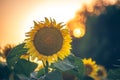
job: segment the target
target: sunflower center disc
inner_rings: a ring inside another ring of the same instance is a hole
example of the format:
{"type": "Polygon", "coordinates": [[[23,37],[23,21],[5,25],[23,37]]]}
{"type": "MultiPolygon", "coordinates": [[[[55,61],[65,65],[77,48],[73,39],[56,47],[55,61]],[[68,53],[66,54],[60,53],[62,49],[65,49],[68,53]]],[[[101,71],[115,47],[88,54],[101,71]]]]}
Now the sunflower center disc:
{"type": "Polygon", "coordinates": [[[45,55],[45,56],[49,56],[56,53],[57,52],[62,48],[63,41],[63,37],[60,31],[57,29],[53,27],[45,27],[43,28],[42,28],[36,32],[33,43],[34,43],[35,47],[38,51],[39,53],[45,55]]]}
{"type": "Polygon", "coordinates": [[[91,73],[93,70],[92,66],[90,65],[85,65],[86,69],[86,72],[88,75],[91,74],[91,73]]]}
{"type": "Polygon", "coordinates": [[[99,70],[98,70],[97,74],[98,72],[98,76],[103,76],[104,75],[103,71],[99,70]]]}

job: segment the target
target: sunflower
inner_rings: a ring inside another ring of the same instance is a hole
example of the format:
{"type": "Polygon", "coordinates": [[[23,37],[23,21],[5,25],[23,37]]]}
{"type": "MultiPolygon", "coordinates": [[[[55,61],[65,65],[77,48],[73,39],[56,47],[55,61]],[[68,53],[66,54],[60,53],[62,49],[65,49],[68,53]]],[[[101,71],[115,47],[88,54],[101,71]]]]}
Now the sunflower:
{"type": "Polygon", "coordinates": [[[8,45],[4,45],[6,46],[2,49],[0,46],[0,62],[6,62],[6,58],[9,53],[13,48],[15,45],[11,44],[6,44],[8,45]]]}
{"type": "Polygon", "coordinates": [[[107,77],[107,72],[104,66],[100,65],[98,65],[98,68],[97,73],[94,78],[96,80],[105,80],[107,77]]]}
{"type": "Polygon", "coordinates": [[[94,78],[94,75],[96,75],[98,68],[96,62],[94,61],[90,58],[87,59],[85,58],[82,60],[85,67],[86,72],[85,70],[86,75],[90,76],[90,77],[94,78]]]}
{"type": "Polygon", "coordinates": [[[28,52],[27,52],[32,58],[36,58],[37,57],[38,59],[43,61],[44,62],[48,61],[50,63],[54,62],[58,60],[58,58],[62,60],[70,54],[71,45],[70,44],[72,40],[71,39],[68,29],[64,28],[63,27],[62,23],[56,23],[56,21],[55,20],[50,18],[50,20],[47,18],[45,18],[45,21],[37,22],[39,23],[35,22],[34,21],[34,26],[30,32],[26,33],[27,39],[25,40],[25,44],[26,43],[24,47],[27,48],[28,48],[28,52]]]}

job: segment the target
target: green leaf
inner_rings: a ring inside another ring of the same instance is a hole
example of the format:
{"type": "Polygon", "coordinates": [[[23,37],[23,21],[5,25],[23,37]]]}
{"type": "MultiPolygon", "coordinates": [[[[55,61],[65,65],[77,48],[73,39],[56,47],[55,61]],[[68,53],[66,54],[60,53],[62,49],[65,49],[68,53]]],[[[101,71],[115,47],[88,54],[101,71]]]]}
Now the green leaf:
{"type": "Polygon", "coordinates": [[[71,74],[74,75],[80,79],[82,79],[84,75],[85,70],[84,67],[83,63],[80,57],[77,57],[73,55],[70,55],[70,56],[66,58],[62,61],[58,61],[57,63],[53,63],[53,67],[55,67],[57,69],[63,71],[61,72],[66,72],[71,74]]]}
{"type": "Polygon", "coordinates": [[[30,62],[24,59],[20,59],[15,65],[14,69],[15,73],[19,74],[23,74],[27,76],[30,76],[30,73],[34,71],[34,70],[37,66],[37,64],[32,62],[30,62]]]}
{"type": "Polygon", "coordinates": [[[116,69],[112,69],[108,71],[108,79],[115,80],[119,80],[120,78],[120,68],[116,69]]]}
{"type": "Polygon", "coordinates": [[[3,80],[3,79],[8,80],[11,73],[10,69],[6,66],[8,65],[2,64],[0,62],[0,80],[2,79],[3,80]]]}
{"type": "Polygon", "coordinates": [[[26,51],[29,49],[23,48],[25,44],[26,43],[21,43],[23,44],[20,44],[13,48],[9,53],[7,57],[7,63],[9,68],[13,69],[15,65],[20,58],[20,56],[28,52],[26,51]]]}
{"type": "Polygon", "coordinates": [[[45,80],[63,80],[62,77],[62,75],[60,71],[56,70],[54,71],[49,73],[45,76],[45,80]]]}
{"type": "Polygon", "coordinates": [[[69,72],[73,74],[74,75],[75,75],[80,79],[82,79],[84,75],[85,69],[82,61],[80,57],[78,57],[70,55],[69,57],[69,61],[72,63],[74,63],[72,64],[76,67],[75,68],[70,70],[69,72]]]}
{"type": "Polygon", "coordinates": [[[78,80],[77,76],[71,73],[71,70],[67,71],[66,71],[62,73],[63,77],[63,80],[78,80]]]}
{"type": "Polygon", "coordinates": [[[77,76],[80,78],[82,78],[84,75],[85,70],[84,65],[81,59],[77,57],[76,59],[75,57],[75,65],[78,66],[78,72],[77,76]]]}
{"type": "MultiPolygon", "coordinates": [[[[84,76],[82,80],[94,80],[94,79],[88,76],[84,76]]],[[[103,79],[102,78],[102,80],[103,80],[103,79]]]]}
{"type": "Polygon", "coordinates": [[[63,61],[59,61],[59,62],[53,64],[54,67],[62,71],[65,71],[75,68],[74,64],[73,66],[72,63],[67,59],[69,58],[65,58],[63,61]]]}
{"type": "Polygon", "coordinates": [[[45,73],[45,68],[42,68],[42,69],[38,71],[37,75],[37,79],[38,78],[44,75],[45,73]]]}

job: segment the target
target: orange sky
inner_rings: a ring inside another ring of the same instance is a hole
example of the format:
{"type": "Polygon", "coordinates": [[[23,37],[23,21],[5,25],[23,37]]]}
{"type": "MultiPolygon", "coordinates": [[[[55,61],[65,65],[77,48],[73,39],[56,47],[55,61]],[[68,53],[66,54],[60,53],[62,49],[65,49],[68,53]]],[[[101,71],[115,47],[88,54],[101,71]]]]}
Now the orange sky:
{"type": "Polygon", "coordinates": [[[11,44],[16,44],[16,43],[21,42],[24,40],[24,36],[25,34],[24,33],[25,27],[23,23],[24,23],[24,20],[32,9],[34,9],[38,4],[39,3],[43,2],[39,0],[35,0],[37,1],[35,3],[34,0],[0,0],[0,47],[2,44],[2,46],[6,44],[13,43],[11,44]]]}
{"type": "MultiPolygon", "coordinates": [[[[28,32],[33,25],[33,21],[39,21],[44,20],[44,17],[53,18],[58,22],[62,22],[66,23],[70,20],[74,18],[77,11],[82,9],[83,4],[84,4],[88,5],[88,9],[92,4],[94,5],[93,1],[94,2],[98,0],[0,0],[0,46],[3,46],[7,44],[15,44],[22,43],[24,41],[25,37],[25,33],[28,32]]],[[[118,0],[102,0],[105,2],[103,3],[108,3],[110,6],[111,2],[113,4],[118,0]]]]}
{"type": "Polygon", "coordinates": [[[74,17],[75,12],[80,8],[80,0],[75,0],[77,1],[71,0],[68,1],[70,2],[63,0],[0,0],[0,46],[5,46],[3,45],[11,43],[13,44],[17,44],[23,42],[25,38],[25,32],[29,31],[33,24],[33,20],[37,21],[42,20],[44,20],[44,17],[51,17],[56,19],[57,21],[64,22],[74,17]]]}

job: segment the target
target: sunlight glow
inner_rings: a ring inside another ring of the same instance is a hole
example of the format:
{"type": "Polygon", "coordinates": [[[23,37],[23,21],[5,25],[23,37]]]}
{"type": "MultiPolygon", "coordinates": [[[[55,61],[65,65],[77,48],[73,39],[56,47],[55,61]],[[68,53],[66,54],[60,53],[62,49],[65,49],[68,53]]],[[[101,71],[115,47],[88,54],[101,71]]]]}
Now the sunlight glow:
{"type": "Polygon", "coordinates": [[[85,24],[81,23],[81,20],[77,20],[76,18],[71,20],[67,23],[67,27],[68,27],[70,31],[72,36],[76,38],[80,38],[84,36],[86,32],[86,29],[85,24]]]}
{"type": "Polygon", "coordinates": [[[73,31],[73,33],[74,37],[78,38],[81,37],[81,30],[79,28],[75,28],[73,31]]]}
{"type": "Polygon", "coordinates": [[[28,32],[30,29],[31,26],[32,28],[34,24],[33,21],[39,21],[44,20],[44,17],[53,18],[58,22],[64,22],[65,25],[67,21],[68,21],[75,16],[75,12],[81,7],[80,2],[80,1],[73,2],[72,0],[71,1],[67,2],[69,1],[59,2],[56,1],[52,3],[50,2],[49,4],[48,2],[44,3],[36,8],[37,9],[32,10],[28,16],[27,14],[27,17],[25,21],[24,20],[25,27],[26,25],[25,32],[28,32]]]}

